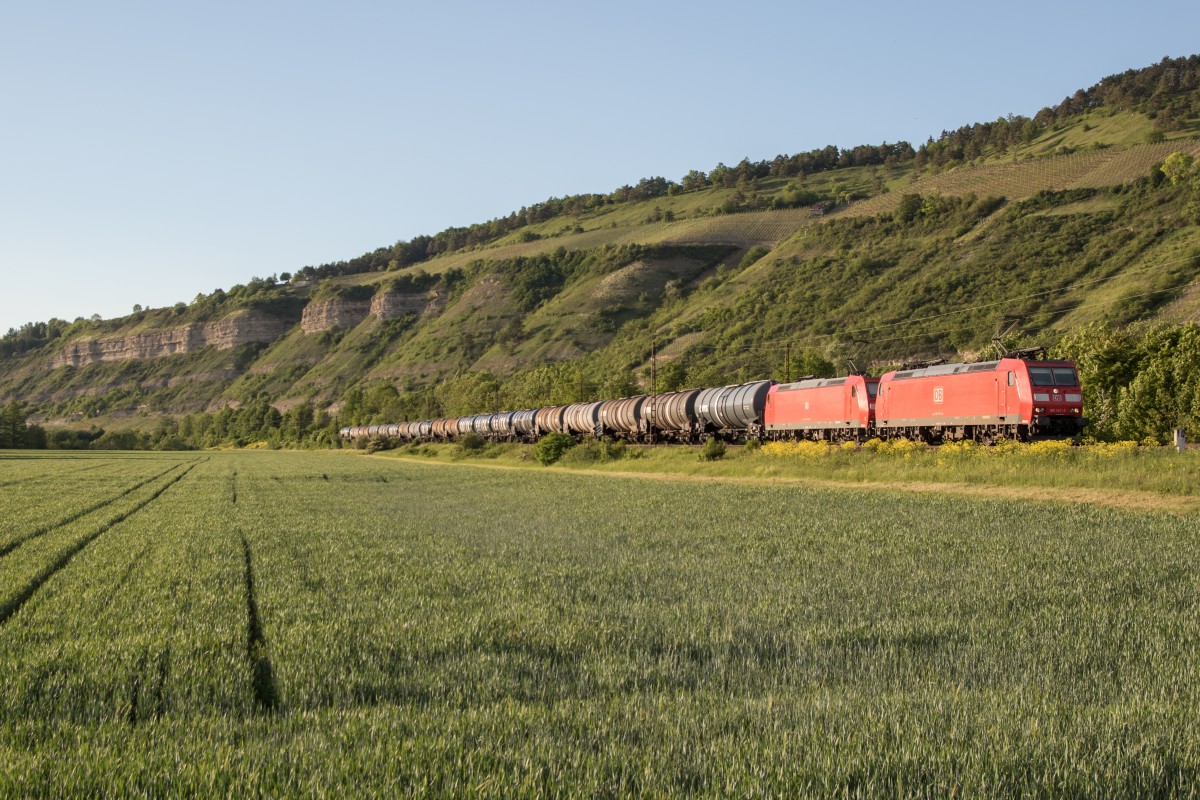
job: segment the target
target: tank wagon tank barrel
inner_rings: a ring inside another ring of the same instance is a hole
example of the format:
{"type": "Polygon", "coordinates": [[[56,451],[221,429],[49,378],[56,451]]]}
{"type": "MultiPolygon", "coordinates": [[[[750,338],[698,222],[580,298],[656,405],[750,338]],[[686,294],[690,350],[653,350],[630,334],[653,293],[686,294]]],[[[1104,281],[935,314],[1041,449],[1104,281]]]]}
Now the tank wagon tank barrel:
{"type": "Polygon", "coordinates": [[[703,390],[697,389],[665,393],[652,397],[647,402],[644,412],[644,426],[648,432],[682,441],[690,441],[695,430],[698,419],[696,408],[697,399],[703,390]]]}
{"type": "Polygon", "coordinates": [[[761,430],[767,395],[774,382],[767,380],[702,390],[697,398],[696,406],[699,423],[704,431],[726,436],[732,433],[743,432],[752,437],[757,436],[761,430]]]}
{"type": "Polygon", "coordinates": [[[603,433],[624,439],[635,440],[642,431],[642,412],[647,399],[644,395],[613,400],[603,401],[599,406],[599,423],[603,433]]]}
{"type": "Polygon", "coordinates": [[[599,402],[586,402],[567,405],[563,411],[563,425],[566,432],[582,436],[593,436],[598,435],[600,423],[600,410],[603,404],[599,402]]]}

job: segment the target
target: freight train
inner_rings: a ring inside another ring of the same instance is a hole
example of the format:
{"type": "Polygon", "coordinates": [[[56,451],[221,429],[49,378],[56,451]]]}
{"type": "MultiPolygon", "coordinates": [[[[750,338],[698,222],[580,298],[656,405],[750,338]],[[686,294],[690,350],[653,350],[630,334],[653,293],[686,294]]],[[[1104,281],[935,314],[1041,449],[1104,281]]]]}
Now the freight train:
{"type": "Polygon", "coordinates": [[[836,378],[815,378],[786,383],[764,380],[741,384],[454,418],[340,428],[344,440],[384,436],[405,441],[452,441],[472,433],[494,441],[533,441],[553,431],[579,437],[605,437],[641,443],[664,442],[695,443],[712,437],[728,441],[751,440],[808,439],[838,442],[902,438],[932,443],[969,440],[984,443],[1081,434],[1086,423],[1078,374],[1072,361],[1045,360],[1043,350],[1014,351],[995,361],[922,365],[891,371],[878,378],[857,374],[836,378]]]}

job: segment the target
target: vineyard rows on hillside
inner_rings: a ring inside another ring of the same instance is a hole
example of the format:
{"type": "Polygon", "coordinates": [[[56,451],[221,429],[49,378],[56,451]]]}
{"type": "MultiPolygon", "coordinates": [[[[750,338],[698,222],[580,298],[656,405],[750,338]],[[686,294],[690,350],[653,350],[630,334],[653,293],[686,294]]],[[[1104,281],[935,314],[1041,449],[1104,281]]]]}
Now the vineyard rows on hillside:
{"type": "Polygon", "coordinates": [[[1097,150],[1004,163],[960,168],[944,173],[921,177],[905,187],[853,204],[839,212],[839,216],[870,216],[893,211],[904,194],[933,194],[956,195],[972,193],[979,197],[998,196],[1010,199],[1020,199],[1041,191],[1068,188],[1100,188],[1135,181],[1150,174],[1151,170],[1173,152],[1200,153],[1200,141],[1176,141],[1142,145],[1114,151],[1097,150]]]}
{"type": "Polygon", "coordinates": [[[561,247],[571,250],[585,251],[606,246],[618,246],[632,244],[730,244],[747,247],[758,244],[772,245],[819,219],[809,208],[749,212],[701,217],[670,222],[657,222],[634,226],[602,227],[527,242],[507,244],[457,253],[435,259],[421,266],[428,271],[438,273],[457,268],[462,269],[477,260],[500,260],[551,252],[561,247]]]}

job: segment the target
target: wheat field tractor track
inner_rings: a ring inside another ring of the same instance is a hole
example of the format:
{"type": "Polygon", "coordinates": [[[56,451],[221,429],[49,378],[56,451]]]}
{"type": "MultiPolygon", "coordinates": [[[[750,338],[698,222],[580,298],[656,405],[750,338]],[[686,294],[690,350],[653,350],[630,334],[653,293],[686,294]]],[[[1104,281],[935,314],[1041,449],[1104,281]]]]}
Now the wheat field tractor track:
{"type": "Polygon", "coordinates": [[[94,454],[81,461],[23,460],[1,498],[5,540],[22,542],[0,556],[0,796],[435,795],[473,797],[678,795],[793,796],[1173,796],[1197,792],[1200,623],[1200,552],[1196,515],[1131,512],[1089,505],[775,483],[666,481],[542,470],[487,470],[327,453],[243,452],[143,456],[94,454]],[[53,511],[38,518],[23,509],[44,501],[53,511]]]}

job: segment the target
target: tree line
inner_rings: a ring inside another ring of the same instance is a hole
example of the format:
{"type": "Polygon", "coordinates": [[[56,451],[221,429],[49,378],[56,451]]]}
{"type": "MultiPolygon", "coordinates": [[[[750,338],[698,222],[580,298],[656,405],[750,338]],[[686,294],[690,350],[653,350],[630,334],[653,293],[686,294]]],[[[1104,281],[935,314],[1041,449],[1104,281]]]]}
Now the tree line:
{"type": "Polygon", "coordinates": [[[966,163],[986,154],[1004,153],[1012,148],[1028,144],[1051,128],[1088,112],[1102,109],[1143,113],[1153,120],[1159,133],[1181,130],[1186,122],[1200,113],[1200,55],[1164,59],[1159,64],[1106,77],[1091,87],[1077,91],[1054,106],[1044,107],[1032,117],[1007,115],[992,122],[978,123],[942,133],[936,139],[932,137],[918,148],[914,157],[914,168],[919,171],[927,166],[942,167],[955,163],[966,163]]]}
{"type": "Polygon", "coordinates": [[[48,442],[45,429],[38,425],[27,424],[24,404],[14,401],[0,409],[0,449],[44,449],[48,446],[48,442]]]}
{"type": "Polygon", "coordinates": [[[317,410],[309,402],[300,402],[282,413],[263,394],[237,408],[227,407],[215,412],[198,412],[175,418],[163,417],[152,430],[106,430],[94,427],[86,429],[59,427],[48,428],[27,422],[25,407],[19,403],[12,403],[0,410],[0,449],[123,450],[186,450],[225,447],[327,447],[340,445],[337,418],[325,410],[317,410]]]}

